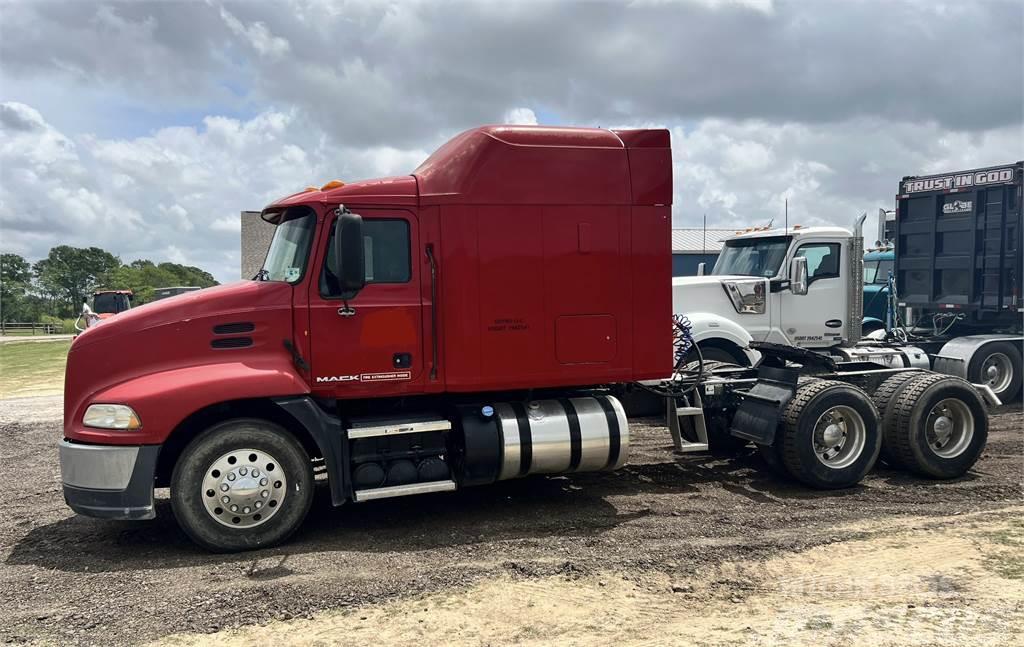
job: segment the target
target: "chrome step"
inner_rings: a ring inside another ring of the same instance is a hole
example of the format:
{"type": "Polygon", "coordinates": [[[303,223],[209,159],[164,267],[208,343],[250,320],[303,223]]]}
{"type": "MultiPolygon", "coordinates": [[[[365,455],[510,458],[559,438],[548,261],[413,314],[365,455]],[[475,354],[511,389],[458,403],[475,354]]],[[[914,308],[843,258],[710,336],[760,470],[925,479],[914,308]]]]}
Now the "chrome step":
{"type": "Polygon", "coordinates": [[[703,415],[703,409],[698,407],[677,407],[676,412],[677,416],[692,416],[703,415]]]}
{"type": "Polygon", "coordinates": [[[353,426],[347,430],[349,439],[396,435],[408,433],[416,433],[451,430],[451,421],[443,419],[436,420],[416,421],[396,421],[385,424],[368,426],[353,426]]]}
{"type": "Polygon", "coordinates": [[[456,482],[449,480],[436,481],[358,490],[354,492],[354,497],[357,502],[435,492],[452,491],[456,490],[456,482]]]}

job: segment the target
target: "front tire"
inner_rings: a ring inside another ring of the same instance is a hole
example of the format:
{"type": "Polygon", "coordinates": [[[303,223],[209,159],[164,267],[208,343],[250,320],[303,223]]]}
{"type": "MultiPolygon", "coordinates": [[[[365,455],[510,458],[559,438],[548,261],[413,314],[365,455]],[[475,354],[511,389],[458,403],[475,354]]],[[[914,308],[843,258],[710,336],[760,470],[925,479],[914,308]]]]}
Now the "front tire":
{"type": "Polygon", "coordinates": [[[282,427],[264,420],[236,419],[217,424],[203,432],[187,446],[175,465],[170,485],[172,511],[182,529],[196,543],[214,552],[234,552],[273,546],[282,542],[294,533],[307,515],[313,497],[313,473],[310,458],[300,443],[282,427]]]}
{"type": "Polygon", "coordinates": [[[793,398],[783,410],[782,421],[775,442],[782,443],[781,456],[787,470],[794,478],[809,486],[820,489],[837,489],[850,487],[856,484],[870,471],[878,457],[881,445],[877,410],[868,395],[858,388],[842,382],[827,380],[821,380],[800,386],[793,398]]]}
{"type": "MultiPolygon", "coordinates": [[[[716,362],[720,364],[732,364],[742,366],[746,366],[750,364],[741,353],[734,354],[728,350],[714,346],[700,346],[700,354],[705,364],[712,362],[716,362]]],[[[698,358],[696,350],[691,350],[687,354],[683,361],[683,366],[697,362],[698,358]]]]}

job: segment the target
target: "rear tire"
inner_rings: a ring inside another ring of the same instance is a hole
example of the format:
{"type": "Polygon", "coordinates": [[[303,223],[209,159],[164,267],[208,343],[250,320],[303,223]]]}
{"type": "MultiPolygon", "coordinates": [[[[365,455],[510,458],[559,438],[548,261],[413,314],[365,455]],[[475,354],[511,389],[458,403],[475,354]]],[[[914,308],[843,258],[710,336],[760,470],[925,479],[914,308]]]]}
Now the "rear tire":
{"type": "Polygon", "coordinates": [[[1022,358],[1020,349],[1010,342],[995,342],[984,346],[972,359],[968,367],[968,380],[973,383],[988,385],[993,391],[1004,403],[1013,400],[1019,394],[1024,378],[1022,374],[1022,358]]]}
{"type": "Polygon", "coordinates": [[[782,423],[775,442],[782,445],[781,456],[789,474],[808,486],[820,489],[835,489],[851,487],[856,484],[870,471],[878,457],[881,445],[877,410],[868,395],[858,388],[839,381],[821,380],[800,386],[793,398],[783,410],[782,423]]]}
{"type": "Polygon", "coordinates": [[[962,476],[976,463],[987,441],[988,414],[982,399],[969,383],[959,378],[937,374],[924,374],[905,384],[891,403],[891,422],[884,428],[885,443],[901,465],[922,476],[940,479],[949,479],[962,476]]]}
{"type": "Polygon", "coordinates": [[[892,404],[903,387],[912,380],[923,374],[914,370],[895,374],[891,376],[881,383],[872,395],[872,399],[879,413],[880,423],[883,440],[880,452],[880,460],[890,467],[897,468],[904,467],[898,456],[890,450],[886,441],[886,428],[893,424],[891,412],[892,404]]]}
{"type": "Polygon", "coordinates": [[[300,443],[282,427],[264,420],[252,419],[236,419],[217,424],[203,432],[188,445],[176,463],[171,478],[171,504],[174,515],[182,529],[196,543],[214,552],[232,552],[269,547],[283,542],[301,525],[312,503],[314,481],[310,458],[300,443]]]}

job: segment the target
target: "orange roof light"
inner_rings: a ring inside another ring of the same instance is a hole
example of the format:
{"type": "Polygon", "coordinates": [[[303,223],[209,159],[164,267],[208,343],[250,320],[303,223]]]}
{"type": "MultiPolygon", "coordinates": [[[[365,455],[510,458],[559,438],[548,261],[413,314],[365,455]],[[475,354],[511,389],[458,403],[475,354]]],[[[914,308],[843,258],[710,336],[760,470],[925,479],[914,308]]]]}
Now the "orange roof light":
{"type": "Polygon", "coordinates": [[[345,182],[338,180],[332,180],[323,185],[320,189],[321,191],[325,191],[345,186],[345,182]]]}
{"type": "Polygon", "coordinates": [[[310,185],[303,189],[303,192],[307,192],[318,191],[318,187],[310,185]]]}

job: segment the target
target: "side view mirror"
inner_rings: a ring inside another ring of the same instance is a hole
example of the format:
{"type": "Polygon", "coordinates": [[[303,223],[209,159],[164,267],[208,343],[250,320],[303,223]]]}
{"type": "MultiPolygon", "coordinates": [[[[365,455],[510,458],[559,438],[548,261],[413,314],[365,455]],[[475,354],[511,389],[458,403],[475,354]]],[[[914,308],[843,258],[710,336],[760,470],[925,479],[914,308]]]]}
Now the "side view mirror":
{"type": "Polygon", "coordinates": [[[792,293],[796,295],[803,295],[808,293],[808,273],[807,258],[800,256],[792,259],[790,267],[790,288],[792,293]]]}
{"type": "Polygon", "coordinates": [[[365,285],[365,268],[364,255],[363,222],[361,217],[340,206],[335,224],[333,243],[334,261],[334,267],[331,268],[338,280],[339,287],[344,297],[350,298],[360,291],[365,285]]]}
{"type": "Polygon", "coordinates": [[[706,263],[704,262],[700,262],[697,267],[697,271],[696,275],[699,276],[704,276],[706,273],[706,263]]]}

